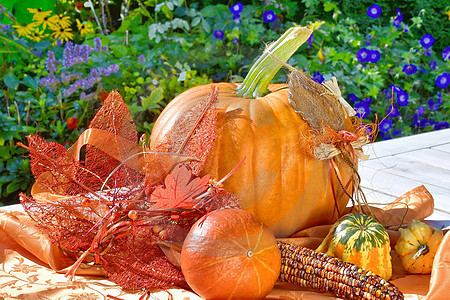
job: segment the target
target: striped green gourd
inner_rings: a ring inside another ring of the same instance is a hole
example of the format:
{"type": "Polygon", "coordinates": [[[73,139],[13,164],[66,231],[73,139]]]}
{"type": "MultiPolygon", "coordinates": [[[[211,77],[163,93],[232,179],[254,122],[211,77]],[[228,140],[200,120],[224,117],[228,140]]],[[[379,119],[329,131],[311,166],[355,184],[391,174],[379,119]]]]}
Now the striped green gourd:
{"type": "Polygon", "coordinates": [[[390,252],[391,250],[389,236],[385,228],[373,218],[364,214],[352,213],[344,216],[335,223],[326,237],[316,251],[325,253],[331,256],[337,257],[357,265],[362,268],[369,270],[387,280],[392,276],[392,265],[390,252]]]}

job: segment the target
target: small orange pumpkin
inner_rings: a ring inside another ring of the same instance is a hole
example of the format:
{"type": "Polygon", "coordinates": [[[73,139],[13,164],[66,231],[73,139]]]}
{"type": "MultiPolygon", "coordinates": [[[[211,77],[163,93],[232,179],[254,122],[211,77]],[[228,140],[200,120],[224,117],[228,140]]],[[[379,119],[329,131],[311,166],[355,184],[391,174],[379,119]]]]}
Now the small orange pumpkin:
{"type": "MultiPolygon", "coordinates": [[[[244,159],[243,163],[232,176],[224,182],[224,188],[241,198],[241,207],[253,213],[274,232],[276,237],[288,237],[300,230],[311,226],[332,223],[339,217],[337,212],[344,210],[352,193],[353,185],[350,172],[340,165],[336,170],[331,168],[328,160],[318,160],[306,154],[302,146],[302,140],[311,135],[311,128],[293,108],[288,101],[288,86],[284,84],[268,84],[282,65],[265,52],[255,64],[242,84],[228,83],[213,84],[219,88],[217,107],[221,126],[218,130],[219,134],[206,162],[204,173],[209,174],[214,178],[221,179],[244,159]],[[335,174],[337,172],[341,174],[340,183],[335,174]],[[346,190],[341,188],[341,182],[346,190]]],[[[150,148],[154,149],[159,143],[163,143],[171,128],[198,102],[206,98],[211,89],[211,84],[192,88],[179,95],[170,102],[158,118],[153,128],[150,141],[150,148]]],[[[285,33],[269,50],[284,62],[311,35],[311,30],[301,27],[297,27],[285,33]]]]}
{"type": "Polygon", "coordinates": [[[180,260],[182,271],[189,286],[197,293],[205,299],[262,299],[271,291],[280,273],[281,261],[280,251],[273,233],[259,220],[252,213],[239,209],[220,209],[212,212],[199,219],[192,227],[183,244],[180,260]]]}

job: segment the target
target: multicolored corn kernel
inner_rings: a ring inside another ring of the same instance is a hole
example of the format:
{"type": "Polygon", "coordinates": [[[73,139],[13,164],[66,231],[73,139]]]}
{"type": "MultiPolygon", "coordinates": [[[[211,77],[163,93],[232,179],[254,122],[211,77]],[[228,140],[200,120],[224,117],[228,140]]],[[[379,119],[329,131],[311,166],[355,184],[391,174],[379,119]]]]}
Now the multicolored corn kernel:
{"type": "Polygon", "coordinates": [[[358,267],[358,266],[310,249],[289,244],[282,242],[277,242],[281,252],[282,260],[281,271],[279,279],[280,281],[292,283],[306,287],[316,289],[322,292],[327,292],[339,297],[346,299],[359,299],[376,300],[380,299],[401,300],[405,298],[396,286],[371,272],[358,267]]]}

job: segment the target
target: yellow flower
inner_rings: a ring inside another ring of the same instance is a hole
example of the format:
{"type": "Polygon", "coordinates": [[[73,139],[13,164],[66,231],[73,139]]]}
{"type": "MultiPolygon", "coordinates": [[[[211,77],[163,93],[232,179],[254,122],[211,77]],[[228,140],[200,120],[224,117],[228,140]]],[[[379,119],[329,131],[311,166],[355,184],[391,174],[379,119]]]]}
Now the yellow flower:
{"type": "Polygon", "coordinates": [[[42,8],[37,9],[35,8],[27,8],[28,11],[33,14],[40,13],[42,13],[42,8]]]}
{"type": "Polygon", "coordinates": [[[52,33],[52,37],[55,39],[60,39],[61,41],[65,41],[72,40],[74,36],[73,37],[73,33],[71,33],[72,29],[70,28],[64,28],[60,27],[52,33]]]}
{"type": "Polygon", "coordinates": [[[82,36],[83,35],[93,32],[92,25],[93,24],[89,23],[85,24],[80,22],[79,19],[76,19],[77,26],[78,30],[82,36]]]}
{"type": "Polygon", "coordinates": [[[18,24],[12,26],[16,29],[16,31],[19,36],[29,36],[35,29],[38,25],[38,24],[34,22],[23,26],[18,24]]]}
{"type": "MultiPolygon", "coordinates": [[[[60,15],[56,14],[49,19],[60,28],[66,28],[70,27],[71,23],[70,18],[69,16],[63,16],[61,13],[60,15]]],[[[52,30],[54,30],[53,28],[52,30]]]]}
{"type": "Polygon", "coordinates": [[[50,11],[42,11],[42,8],[37,9],[33,8],[27,8],[28,11],[33,14],[33,19],[34,21],[38,21],[43,18],[46,17],[47,17],[52,13],[51,9],[50,11]]]}
{"type": "Polygon", "coordinates": [[[46,29],[47,27],[52,28],[56,25],[55,24],[52,20],[52,17],[46,16],[48,15],[41,14],[36,18],[32,17],[38,22],[35,22],[39,25],[42,25],[43,29],[46,29]]]}
{"type": "Polygon", "coordinates": [[[38,30],[37,30],[31,33],[28,37],[31,41],[32,40],[36,42],[40,42],[43,39],[49,36],[49,34],[48,33],[44,33],[45,30],[44,29],[40,31],[38,30]]]}

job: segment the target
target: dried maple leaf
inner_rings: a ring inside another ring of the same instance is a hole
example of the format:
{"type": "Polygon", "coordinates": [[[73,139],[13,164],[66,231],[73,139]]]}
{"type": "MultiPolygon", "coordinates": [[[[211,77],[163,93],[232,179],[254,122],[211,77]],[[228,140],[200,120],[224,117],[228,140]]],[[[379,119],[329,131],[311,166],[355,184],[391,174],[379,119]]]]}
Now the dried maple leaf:
{"type": "Polygon", "coordinates": [[[179,164],[165,177],[165,186],[160,186],[155,189],[151,195],[151,201],[155,203],[155,207],[159,209],[176,208],[193,208],[198,201],[196,198],[208,190],[208,183],[210,178],[209,174],[202,177],[197,177],[193,176],[192,171],[186,164],[179,164]]]}

